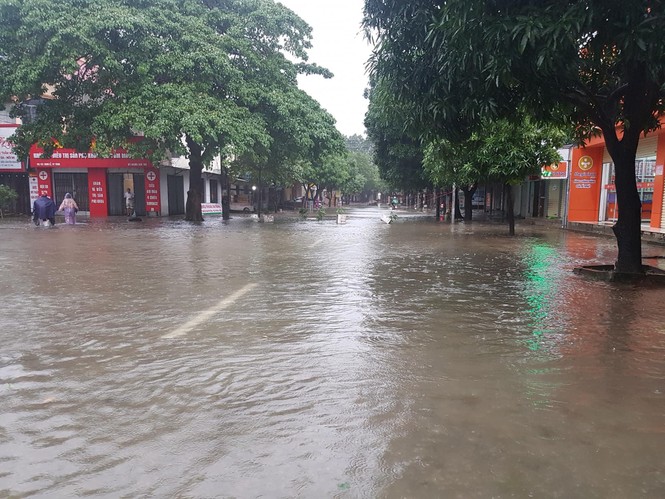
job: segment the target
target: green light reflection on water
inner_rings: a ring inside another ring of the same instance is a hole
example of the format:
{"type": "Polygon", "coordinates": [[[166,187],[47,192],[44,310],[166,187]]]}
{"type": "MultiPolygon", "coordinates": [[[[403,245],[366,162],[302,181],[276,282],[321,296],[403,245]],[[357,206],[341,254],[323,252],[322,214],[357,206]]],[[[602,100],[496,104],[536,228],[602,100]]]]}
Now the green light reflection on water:
{"type": "MultiPolygon", "coordinates": [[[[531,329],[529,338],[523,341],[529,351],[533,352],[542,362],[551,358],[555,330],[552,326],[552,312],[557,310],[558,275],[561,271],[554,261],[558,256],[557,250],[551,246],[541,241],[533,240],[522,255],[525,267],[523,295],[526,303],[526,312],[531,329]]],[[[534,408],[541,409],[551,409],[555,403],[551,398],[551,394],[557,384],[548,377],[555,371],[545,367],[536,367],[531,363],[529,368],[525,370],[526,396],[534,408]]]]}
{"type": "Polygon", "coordinates": [[[538,240],[531,245],[525,258],[526,268],[526,274],[525,299],[528,305],[527,311],[530,315],[533,326],[532,337],[526,343],[528,348],[533,351],[539,351],[543,345],[543,340],[552,330],[546,326],[548,317],[555,298],[552,274],[552,261],[557,255],[556,249],[538,240]]]}

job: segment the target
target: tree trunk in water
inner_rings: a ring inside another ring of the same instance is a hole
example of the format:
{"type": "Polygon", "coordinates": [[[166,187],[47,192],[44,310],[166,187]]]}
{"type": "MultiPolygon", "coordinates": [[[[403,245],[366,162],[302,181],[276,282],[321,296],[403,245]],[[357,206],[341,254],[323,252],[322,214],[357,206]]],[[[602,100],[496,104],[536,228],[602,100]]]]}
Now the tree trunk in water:
{"type": "Polygon", "coordinates": [[[441,190],[440,188],[436,188],[434,196],[435,196],[436,210],[435,214],[435,218],[437,221],[441,219],[441,190]]]}
{"type": "Polygon", "coordinates": [[[615,271],[625,273],[642,273],[641,232],[641,203],[637,188],[635,172],[635,155],[624,154],[618,159],[613,157],[615,164],[615,181],[618,209],[619,213],[617,223],[612,227],[617,240],[618,256],[615,265],[615,271]]]}
{"type": "Polygon", "coordinates": [[[190,221],[203,221],[201,204],[202,200],[201,191],[202,171],[203,167],[202,156],[202,149],[200,145],[196,143],[188,136],[186,136],[186,142],[190,152],[189,167],[190,165],[189,180],[190,186],[187,195],[185,220],[190,221]]]}
{"type": "Polygon", "coordinates": [[[465,206],[465,213],[464,218],[465,222],[471,222],[472,218],[473,204],[472,206],[473,197],[477,189],[477,184],[472,185],[474,186],[464,188],[463,186],[462,191],[464,192],[465,206]]]}
{"type": "Polygon", "coordinates": [[[455,219],[458,220],[463,220],[463,218],[459,205],[459,189],[456,190],[456,191],[454,211],[455,219]]]}
{"type": "Polygon", "coordinates": [[[613,230],[617,240],[618,256],[615,265],[615,271],[621,273],[641,274],[645,272],[642,264],[641,241],[641,203],[637,189],[635,165],[636,154],[640,136],[648,120],[652,119],[654,107],[660,98],[660,87],[649,75],[650,67],[645,63],[637,63],[629,76],[623,99],[624,127],[621,141],[616,133],[616,121],[598,124],[602,130],[607,149],[615,163],[615,183],[619,215],[613,230]]]}
{"type": "Polygon", "coordinates": [[[509,226],[509,235],[514,236],[515,234],[515,227],[514,206],[512,191],[512,186],[509,184],[505,184],[506,197],[506,201],[507,205],[506,208],[507,218],[509,226]]]}
{"type": "Polygon", "coordinates": [[[446,220],[454,221],[453,216],[453,208],[452,210],[453,204],[453,194],[452,187],[448,194],[446,194],[445,200],[446,220]]]}
{"type": "Polygon", "coordinates": [[[230,189],[229,172],[227,168],[222,165],[223,178],[222,195],[222,214],[223,220],[230,220],[230,189]]]}

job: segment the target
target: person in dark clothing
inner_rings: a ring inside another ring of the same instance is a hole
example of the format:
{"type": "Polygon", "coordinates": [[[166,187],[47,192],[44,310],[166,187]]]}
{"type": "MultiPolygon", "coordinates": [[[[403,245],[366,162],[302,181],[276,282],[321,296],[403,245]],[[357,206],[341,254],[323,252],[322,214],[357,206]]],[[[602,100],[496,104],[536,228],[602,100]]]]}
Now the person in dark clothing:
{"type": "Polygon", "coordinates": [[[55,215],[57,208],[53,200],[43,193],[38,199],[36,199],[33,205],[33,220],[36,226],[40,225],[40,221],[49,221],[51,225],[55,225],[55,215]]]}

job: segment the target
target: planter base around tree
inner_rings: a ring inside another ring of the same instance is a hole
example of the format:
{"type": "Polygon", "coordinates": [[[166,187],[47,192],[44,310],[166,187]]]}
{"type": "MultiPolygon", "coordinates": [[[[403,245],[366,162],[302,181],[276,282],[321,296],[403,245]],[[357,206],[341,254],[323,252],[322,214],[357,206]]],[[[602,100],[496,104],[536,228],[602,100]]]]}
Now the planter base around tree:
{"type": "Polygon", "coordinates": [[[657,267],[647,265],[643,265],[643,269],[644,273],[639,274],[616,272],[613,265],[584,265],[573,269],[574,274],[582,275],[593,279],[611,282],[623,282],[665,286],[665,271],[657,267]]]}

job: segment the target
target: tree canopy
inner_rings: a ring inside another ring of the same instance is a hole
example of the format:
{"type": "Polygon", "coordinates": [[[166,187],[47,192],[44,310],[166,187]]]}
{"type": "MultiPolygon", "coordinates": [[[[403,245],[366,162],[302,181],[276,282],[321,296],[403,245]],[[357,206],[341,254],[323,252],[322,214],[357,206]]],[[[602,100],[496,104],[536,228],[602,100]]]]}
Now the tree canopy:
{"type": "MultiPolygon", "coordinates": [[[[248,154],[237,155],[237,161],[256,178],[262,177],[263,181],[278,185],[286,185],[302,182],[305,171],[314,178],[320,166],[330,158],[345,152],[342,134],[335,127],[334,118],[311,97],[301,89],[293,86],[282,88],[265,94],[250,109],[264,119],[266,130],[271,139],[267,147],[254,151],[248,154]]],[[[315,181],[311,177],[305,181],[315,181]]]]}
{"type": "Polygon", "coordinates": [[[572,123],[579,140],[601,132],[616,166],[619,219],[614,228],[619,250],[616,269],[623,272],[641,272],[640,207],[635,178],[634,160],[640,134],[655,128],[665,105],[665,47],[661,40],[665,19],[661,3],[650,0],[537,1],[533,0],[449,0],[444,3],[421,0],[405,2],[366,0],[364,22],[368,32],[378,43],[372,63],[373,73],[382,79],[385,90],[413,107],[411,115],[419,130],[448,136],[463,135],[487,117],[504,116],[523,106],[535,115],[550,121],[572,123]]]}
{"type": "MultiPolygon", "coordinates": [[[[331,76],[328,71],[308,62],[311,28],[289,9],[271,0],[92,0],[26,0],[19,2],[0,0],[0,68],[0,95],[17,103],[14,111],[18,116],[26,114],[24,103],[48,95],[39,108],[37,119],[19,128],[15,142],[22,157],[33,142],[41,144],[48,154],[53,148],[53,141],[84,151],[94,146],[100,154],[120,147],[157,161],[171,154],[185,154],[191,161],[187,219],[201,220],[199,183],[202,167],[217,155],[251,158],[255,163],[283,161],[295,155],[281,146],[286,135],[297,132],[292,122],[304,116],[298,108],[312,106],[309,98],[297,90],[296,76],[301,73],[331,76]],[[287,114],[291,120],[286,130],[278,128],[287,114]],[[138,134],[141,141],[132,140],[138,134]]],[[[320,135],[333,136],[334,121],[328,117],[318,122],[328,130],[320,135]]],[[[290,138],[289,147],[299,147],[298,139],[290,138]]]]}
{"type": "Polygon", "coordinates": [[[368,138],[374,142],[373,153],[374,161],[377,165],[382,179],[393,189],[417,190],[424,188],[429,185],[427,177],[423,170],[423,153],[421,141],[405,124],[404,120],[409,118],[408,111],[389,93],[384,91],[383,79],[373,83],[368,93],[369,99],[369,105],[365,120],[368,138]]]}

